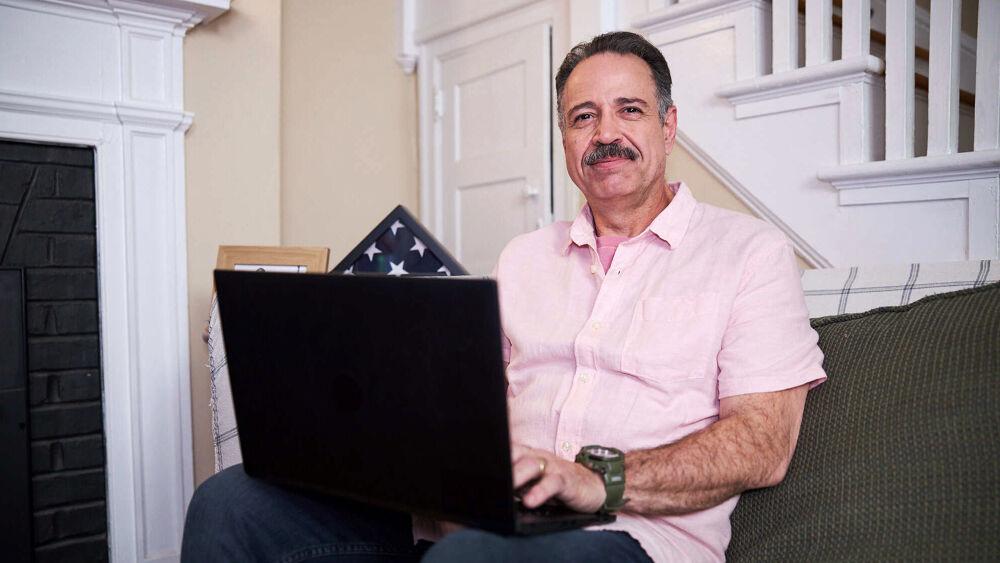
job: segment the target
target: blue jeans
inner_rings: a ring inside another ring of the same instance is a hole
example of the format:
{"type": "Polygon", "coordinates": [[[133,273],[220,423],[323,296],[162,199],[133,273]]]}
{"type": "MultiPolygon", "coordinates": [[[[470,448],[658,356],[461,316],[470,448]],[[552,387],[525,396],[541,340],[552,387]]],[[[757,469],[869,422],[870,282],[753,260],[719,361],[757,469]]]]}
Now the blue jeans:
{"type": "Polygon", "coordinates": [[[290,563],[304,561],[363,561],[367,563],[412,561],[443,562],[504,561],[651,562],[638,542],[625,532],[576,530],[525,537],[511,537],[470,529],[452,533],[438,543],[421,542],[414,546],[410,515],[376,508],[349,501],[291,491],[248,477],[241,466],[234,466],[212,477],[198,488],[187,511],[181,559],[185,563],[208,562],[247,562],[290,563]]]}

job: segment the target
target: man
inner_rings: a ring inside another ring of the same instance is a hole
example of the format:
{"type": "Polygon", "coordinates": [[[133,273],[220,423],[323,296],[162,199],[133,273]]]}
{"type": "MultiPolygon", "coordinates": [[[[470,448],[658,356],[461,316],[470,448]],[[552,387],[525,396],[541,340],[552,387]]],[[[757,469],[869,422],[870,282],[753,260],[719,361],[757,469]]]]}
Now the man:
{"type": "MultiPolygon", "coordinates": [[[[553,498],[579,511],[619,510],[618,522],[601,528],[510,539],[478,530],[460,530],[446,535],[423,555],[426,561],[523,560],[611,561],[722,560],[730,537],[729,516],[741,491],[780,483],[794,450],[808,387],[825,380],[815,332],[810,329],[792,249],[779,231],[755,219],[696,203],[686,186],[665,182],[665,160],[674,144],[678,114],[670,99],[670,73],[661,53],[637,34],[606,33],[571,50],[556,76],[558,113],[569,174],[588,201],[573,223],[561,222],[514,239],[502,253],[496,270],[503,322],[515,487],[527,486],[522,502],[533,508],[553,498]],[[575,458],[589,443],[624,452],[624,489],[575,458]]],[[[190,508],[184,543],[184,560],[261,558],[288,561],[376,554],[389,561],[421,557],[410,534],[409,518],[351,504],[296,495],[250,480],[237,467],[207,481],[196,495],[190,508]]]]}

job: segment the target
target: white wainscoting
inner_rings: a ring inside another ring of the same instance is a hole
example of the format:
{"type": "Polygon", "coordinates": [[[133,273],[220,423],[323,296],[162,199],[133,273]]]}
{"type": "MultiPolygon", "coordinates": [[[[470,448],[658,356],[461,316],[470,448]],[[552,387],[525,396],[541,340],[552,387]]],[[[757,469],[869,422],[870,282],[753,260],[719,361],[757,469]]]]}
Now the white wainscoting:
{"type": "Polygon", "coordinates": [[[185,511],[193,491],[187,301],[187,274],[183,136],[193,117],[182,109],[182,39],[189,28],[228,9],[230,0],[166,0],[152,1],[84,0],[0,0],[0,139],[91,146],[95,151],[98,266],[107,469],[110,555],[113,561],[178,561],[185,511]]]}

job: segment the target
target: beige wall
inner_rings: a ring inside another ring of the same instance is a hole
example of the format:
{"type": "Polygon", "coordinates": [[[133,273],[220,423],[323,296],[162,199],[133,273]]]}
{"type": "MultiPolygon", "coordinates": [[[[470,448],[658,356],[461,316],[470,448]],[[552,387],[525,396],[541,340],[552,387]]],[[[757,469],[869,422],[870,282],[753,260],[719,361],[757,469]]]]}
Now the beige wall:
{"type": "Polygon", "coordinates": [[[288,245],[311,245],[331,248],[331,267],[352,249],[371,228],[399,203],[407,206],[415,215],[418,211],[417,107],[415,75],[406,75],[395,61],[395,2],[363,0],[295,0],[284,2],[282,45],[282,243],[288,245]]]}
{"type": "Polygon", "coordinates": [[[186,138],[186,163],[192,404],[195,480],[198,484],[214,472],[206,346],[201,337],[211,302],[211,275],[219,245],[310,245],[331,247],[331,261],[336,262],[380,219],[399,202],[417,213],[416,84],[394,61],[394,2],[355,0],[235,0],[229,12],[210,24],[196,27],[185,40],[185,107],[196,115],[186,138]]]}
{"type": "Polygon", "coordinates": [[[186,164],[191,380],[195,478],[198,484],[212,473],[214,467],[209,406],[209,373],[207,369],[207,347],[200,337],[209,312],[212,285],[211,276],[219,244],[275,245],[280,243],[280,45],[281,15],[280,4],[271,0],[237,0],[228,14],[208,24],[196,27],[185,39],[185,108],[195,114],[193,125],[186,135],[185,154],[186,164]]]}

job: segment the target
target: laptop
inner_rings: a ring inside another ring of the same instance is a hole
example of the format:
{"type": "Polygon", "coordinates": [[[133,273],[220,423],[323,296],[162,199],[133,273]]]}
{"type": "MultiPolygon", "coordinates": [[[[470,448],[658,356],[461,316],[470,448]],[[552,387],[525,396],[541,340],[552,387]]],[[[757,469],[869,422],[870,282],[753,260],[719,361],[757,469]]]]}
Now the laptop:
{"type": "Polygon", "coordinates": [[[564,507],[547,506],[540,510],[525,510],[515,502],[511,471],[506,392],[500,343],[500,322],[495,281],[486,279],[262,273],[216,270],[215,279],[244,468],[249,475],[283,485],[344,497],[391,509],[418,514],[504,534],[536,534],[614,521],[613,514],[579,514],[564,507]]]}

